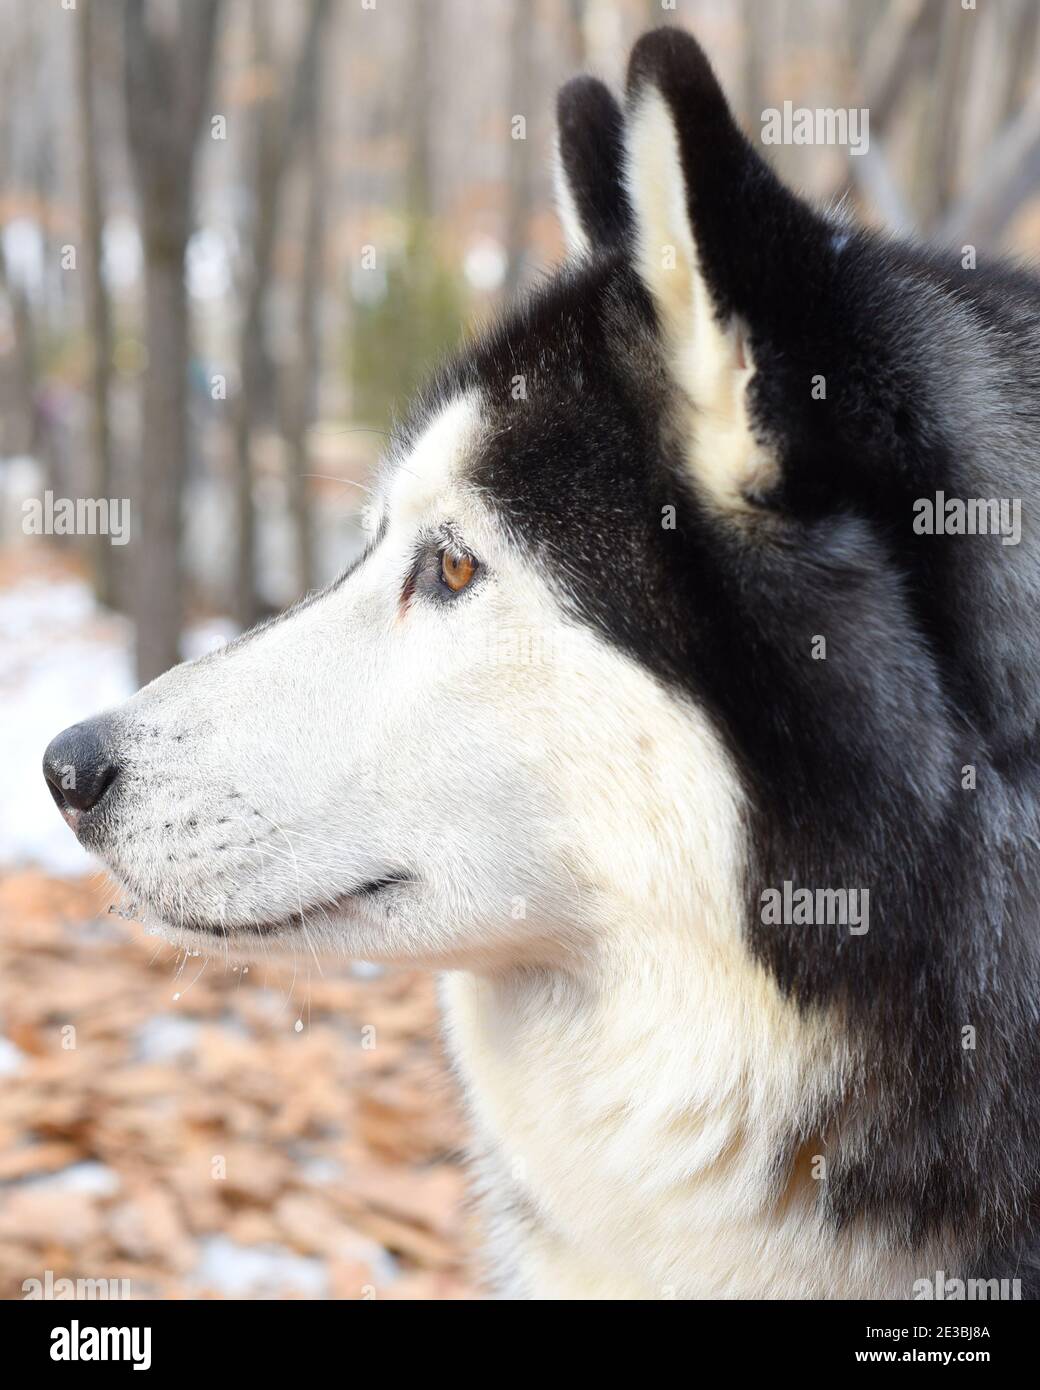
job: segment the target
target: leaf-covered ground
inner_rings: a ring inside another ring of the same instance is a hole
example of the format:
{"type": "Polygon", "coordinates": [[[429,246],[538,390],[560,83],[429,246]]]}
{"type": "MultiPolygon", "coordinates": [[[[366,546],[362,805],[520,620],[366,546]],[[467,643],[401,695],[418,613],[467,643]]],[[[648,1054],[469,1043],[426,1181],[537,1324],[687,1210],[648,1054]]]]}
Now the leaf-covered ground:
{"type": "Polygon", "coordinates": [[[71,880],[22,869],[0,882],[0,1296],[21,1299],[28,1278],[130,1278],[133,1297],[457,1298],[474,1296],[465,1257],[476,1241],[459,1162],[463,1129],[439,1044],[433,983],[426,975],[333,964],[306,974],[254,964],[248,971],[188,958],[106,911],[109,895],[101,876],[71,880]]]}

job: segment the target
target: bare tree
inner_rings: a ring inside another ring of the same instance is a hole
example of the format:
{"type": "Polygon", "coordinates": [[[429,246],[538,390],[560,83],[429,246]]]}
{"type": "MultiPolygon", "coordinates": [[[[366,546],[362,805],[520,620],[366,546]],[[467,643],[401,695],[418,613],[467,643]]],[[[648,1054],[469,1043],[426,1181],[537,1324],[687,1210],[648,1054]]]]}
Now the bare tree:
{"type": "MultiPolygon", "coordinates": [[[[1024,202],[1035,194],[1040,178],[1040,102],[1035,81],[1040,14],[1031,0],[1020,0],[997,18],[1004,19],[1005,80],[998,96],[995,125],[988,132],[988,143],[978,161],[979,170],[955,202],[948,203],[937,235],[950,244],[998,243],[1024,202]]],[[[992,80],[992,72],[977,59],[972,76],[981,86],[992,80]]]]}
{"type": "Polygon", "coordinates": [[[1014,0],[1007,17],[1005,48],[1008,52],[1007,79],[1003,95],[1003,115],[1005,120],[1013,118],[1023,101],[1023,93],[1027,90],[1036,65],[1038,44],[1040,36],[1040,7],[1032,0],[1014,0]]]}
{"type": "Polygon", "coordinates": [[[0,293],[7,299],[10,309],[14,342],[14,359],[12,377],[12,407],[5,412],[3,446],[6,452],[33,455],[40,446],[42,434],[36,399],[36,356],[35,333],[29,301],[24,289],[9,274],[3,241],[0,236],[0,293]]]}
{"type": "MultiPolygon", "coordinates": [[[[271,374],[264,339],[264,315],[279,215],[280,198],[287,162],[306,120],[317,71],[322,34],[328,11],[328,0],[311,0],[306,29],[290,95],[287,102],[276,88],[269,99],[259,102],[255,116],[251,179],[253,201],[249,261],[245,278],[239,348],[240,390],[235,417],[235,456],[237,539],[235,584],[233,603],[236,621],[244,628],[252,625],[260,615],[256,581],[256,522],[253,495],[253,437],[258,414],[266,402],[271,374]]],[[[269,66],[272,60],[266,0],[253,0],[254,56],[259,65],[269,66]]]]}
{"type": "Polygon", "coordinates": [[[306,201],[301,269],[296,308],[296,355],[287,370],[282,399],[282,430],[286,445],[290,504],[296,541],[297,587],[302,594],[318,583],[311,509],[308,498],[307,477],[308,460],[307,431],[314,415],[315,395],[320,369],[319,296],[324,264],[326,170],[324,133],[322,119],[323,61],[317,40],[305,48],[300,67],[300,87],[305,99],[298,138],[303,152],[303,174],[306,201]]]}
{"type": "Polygon", "coordinates": [[[527,124],[532,118],[536,10],[521,0],[513,0],[510,46],[511,59],[509,120],[512,124],[521,119],[524,123],[522,134],[511,128],[506,227],[507,270],[504,292],[508,299],[514,295],[522,280],[528,245],[528,230],[534,196],[534,150],[527,124]]]}
{"type": "Polygon", "coordinates": [[[1040,173],[1040,103],[1028,88],[1036,67],[1040,14],[1033,0],[1013,0],[1003,11],[987,16],[1004,32],[994,48],[976,40],[975,15],[939,0],[889,0],[866,51],[861,84],[871,112],[871,143],[867,154],[848,161],[848,172],[891,230],[903,235],[921,229],[950,244],[998,240],[1021,203],[1035,189],[1040,173]],[[888,137],[902,111],[914,112],[916,136],[909,151],[914,167],[903,173],[902,183],[914,197],[903,191],[889,156],[888,137]],[[985,157],[974,157],[978,170],[965,189],[958,184],[969,125],[985,157]],[[977,88],[992,88],[981,128],[976,129],[978,114],[970,99],[977,88]],[[994,52],[1003,52],[1004,60],[993,67],[994,52]]]}
{"type": "Polygon", "coordinates": [[[407,74],[404,95],[403,126],[407,155],[405,178],[405,207],[411,230],[421,227],[430,216],[432,199],[431,178],[433,82],[433,37],[441,21],[440,0],[424,0],[415,13],[409,16],[408,33],[410,40],[405,61],[407,74]]]}
{"type": "MultiPolygon", "coordinates": [[[[34,455],[39,445],[40,424],[36,406],[36,344],[30,304],[24,289],[9,272],[3,238],[0,234],[0,292],[8,302],[14,341],[11,375],[5,372],[4,388],[10,393],[10,400],[4,399],[2,447],[5,453],[34,455]]],[[[29,38],[27,25],[15,43],[5,49],[0,57],[0,186],[7,186],[12,160],[14,112],[23,95],[18,89],[20,71],[25,71],[29,38]]]]}
{"type": "MultiPolygon", "coordinates": [[[[78,119],[80,134],[80,190],[85,309],[90,351],[89,444],[91,463],[91,491],[96,498],[109,498],[113,492],[109,411],[109,390],[111,374],[112,342],[110,306],[102,269],[103,202],[95,123],[94,54],[95,0],[81,0],[78,9],[76,60],[78,119]]],[[[99,602],[111,606],[114,600],[113,549],[106,535],[92,537],[92,564],[95,592],[99,602]]]]}
{"type": "MultiPolygon", "coordinates": [[[[886,130],[915,73],[929,70],[935,54],[944,0],[890,0],[865,56],[862,85],[870,107],[872,132],[886,130]]],[[[851,5],[848,12],[851,21],[854,17],[851,5]]]]}
{"type": "MultiPolygon", "coordinates": [[[[915,230],[914,218],[891,163],[885,139],[895,122],[895,115],[914,82],[915,74],[929,69],[935,59],[943,0],[889,0],[864,55],[861,82],[862,92],[870,111],[871,141],[864,154],[847,160],[847,177],[856,184],[864,197],[881,215],[888,229],[903,236],[915,230]]],[[[847,12],[848,23],[857,28],[858,17],[851,5],[847,12]]]]}
{"type": "Polygon", "coordinates": [[[564,40],[568,57],[568,66],[575,71],[583,71],[587,59],[585,31],[587,0],[567,0],[561,16],[564,28],[564,40]]]}
{"type": "Polygon", "coordinates": [[[744,52],[743,71],[743,108],[745,121],[749,129],[755,129],[760,122],[765,94],[764,51],[766,43],[763,31],[765,26],[760,7],[755,5],[755,0],[742,0],[742,32],[744,52]]]}
{"type": "MultiPolygon", "coordinates": [[[[11,399],[4,399],[2,445],[5,452],[46,458],[49,453],[43,417],[39,408],[37,331],[30,294],[9,267],[3,239],[0,235],[0,291],[9,306],[14,349],[10,372],[5,372],[4,386],[11,399]]],[[[4,46],[0,59],[0,188],[7,186],[14,169],[16,113],[24,106],[34,104],[32,85],[39,58],[38,15],[27,14],[13,42],[4,46]]],[[[48,484],[55,482],[51,474],[48,484]]]]}
{"type": "Polygon", "coordinates": [[[957,191],[957,175],[961,130],[966,97],[965,80],[965,64],[969,54],[970,35],[974,33],[971,16],[958,6],[945,8],[936,21],[934,80],[928,93],[928,109],[915,150],[917,165],[913,182],[917,192],[918,222],[926,232],[931,233],[955,198],[957,191]]]}
{"type": "Polygon", "coordinates": [[[124,57],[128,134],[144,246],[147,364],[144,387],[143,430],[137,505],[139,567],[133,589],[138,678],[146,683],[177,662],[182,613],[181,516],[188,452],[186,379],[189,349],[188,307],[185,285],[185,255],[192,224],[193,186],[198,138],[208,92],[220,0],[193,0],[175,10],[140,0],[126,0],[124,57]]]}

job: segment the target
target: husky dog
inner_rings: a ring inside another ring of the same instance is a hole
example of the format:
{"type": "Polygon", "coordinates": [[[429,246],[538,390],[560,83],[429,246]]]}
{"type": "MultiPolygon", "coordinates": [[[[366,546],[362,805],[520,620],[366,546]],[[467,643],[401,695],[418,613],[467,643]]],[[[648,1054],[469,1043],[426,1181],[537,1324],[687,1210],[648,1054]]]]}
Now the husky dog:
{"type": "Polygon", "coordinates": [[[501,1297],[910,1297],[939,1278],[1017,1279],[1023,1297],[1039,1288],[1040,926],[1038,922],[1040,567],[1034,525],[1040,409],[1040,287],[1023,272],[893,243],[813,210],[783,186],[738,128],[702,50],[682,30],[646,34],[632,52],[624,109],[598,81],[578,78],[559,95],[560,204],[571,252],[556,276],[440,372],[396,435],[380,480],[368,550],[336,583],[215,654],[170,671],[118,709],[60,734],[46,753],[47,779],[81,843],[101,856],[150,922],[193,951],[324,950],[441,970],[447,1038],[472,1116],[475,1181],[486,1211],[488,1276],[501,1297]],[[938,496],[1020,502],[1021,542],[915,527],[915,502],[938,496]]]}

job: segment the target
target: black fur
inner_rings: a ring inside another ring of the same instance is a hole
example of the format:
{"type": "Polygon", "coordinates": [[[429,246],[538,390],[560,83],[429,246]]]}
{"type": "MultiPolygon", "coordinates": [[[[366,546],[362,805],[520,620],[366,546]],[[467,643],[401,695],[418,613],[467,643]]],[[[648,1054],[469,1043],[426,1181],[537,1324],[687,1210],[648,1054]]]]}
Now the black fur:
{"type": "Polygon", "coordinates": [[[631,230],[629,207],[621,186],[624,145],[623,115],[619,104],[603,83],[591,77],[581,76],[571,80],[560,89],[557,101],[557,123],[560,160],[583,228],[593,250],[603,251],[624,243],[631,230]]]}
{"type": "MultiPolygon", "coordinates": [[[[819,216],[783,188],[735,126],[703,53],[685,34],[663,30],[640,41],[631,60],[630,93],[655,82],[676,115],[692,223],[718,312],[744,320],[756,366],[752,400],[755,428],[779,450],[782,482],[739,525],[706,508],[688,482],[654,310],[619,237],[596,235],[599,257],[558,275],[440,376],[419,415],[464,388],[478,388],[495,427],[474,474],[577,613],[640,664],[707,707],[728,742],[753,808],[746,928],[749,945],[802,1007],[836,1006],[847,1020],[861,1062],[846,1091],[789,1137],[791,1154],[809,1134],[822,1134],[831,1174],[822,1199],[833,1222],[875,1217],[892,1240],[911,1245],[943,1226],[962,1248],[963,1273],[1022,1278],[1024,1297],[1040,1294],[1040,924],[1038,882],[1040,759],[1040,565],[1035,524],[1040,403],[1040,287],[1031,276],[992,261],[966,272],[955,255],[892,243],[819,216]],[[763,926],[760,893],[785,883],[870,889],[870,932],[857,938],[832,927],[763,926]],[[1022,499],[1022,543],[1004,547],[995,536],[919,536],[912,531],[912,503],[942,489],[948,496],[1022,499]],[[826,400],[810,398],[813,374],[826,376],[826,400]],[[678,508],[677,529],[662,529],[662,507],[678,508]],[[827,638],[826,661],[810,656],[815,635],[827,638]],[[971,764],[978,786],[964,790],[961,769],[971,764]],[[976,1051],[961,1046],[966,1026],[976,1029],[976,1051]],[[524,375],[526,400],[510,389],[524,375]]],[[[601,186],[581,203],[594,227],[605,227],[601,186]]],[[[572,148],[586,159],[596,143],[586,131],[572,148]]],[[[611,113],[603,147],[617,147],[611,113]]],[[[616,185],[617,158],[602,165],[616,185]]]]}

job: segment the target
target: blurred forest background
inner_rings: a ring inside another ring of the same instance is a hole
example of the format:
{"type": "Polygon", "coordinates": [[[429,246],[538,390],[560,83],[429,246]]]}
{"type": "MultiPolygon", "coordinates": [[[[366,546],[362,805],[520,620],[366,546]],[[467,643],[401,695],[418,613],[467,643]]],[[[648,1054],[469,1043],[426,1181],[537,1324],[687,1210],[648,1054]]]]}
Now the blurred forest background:
{"type": "Polygon", "coordinates": [[[574,71],[591,69],[619,88],[632,39],[659,22],[689,26],[707,49],[752,139],[768,106],[868,108],[870,151],[781,144],[765,152],[792,185],[877,226],[1034,258],[1040,247],[1040,0],[430,0],[0,0],[0,753],[7,791],[0,812],[0,1292],[17,1298],[28,1276],[127,1274],[138,1293],[433,1297],[468,1295],[458,1125],[441,1075],[429,982],[364,966],[317,981],[197,972],[99,913],[107,898],[51,804],[38,761],[52,734],[330,579],[358,553],[366,481],[394,414],[435,359],[560,256],[550,177],[555,89],[574,71]],[[129,499],[129,538],[26,534],[27,499],[129,499]],[[228,1159],[228,1180],[211,1180],[216,1153],[228,1159]]]}
{"type": "Polygon", "coordinates": [[[871,118],[869,154],[851,158],[844,149],[782,145],[769,151],[789,180],[823,201],[849,194],[861,216],[903,230],[1031,252],[1040,238],[1035,194],[1040,166],[1040,106],[1036,94],[1038,0],[787,0],[241,0],[0,0],[0,450],[7,531],[20,529],[22,494],[130,498],[132,542],[69,540],[88,562],[97,598],[135,621],[138,678],[148,680],[178,659],[183,626],[193,615],[223,613],[240,628],[329,578],[352,556],[361,483],[392,415],[439,353],[553,260],[560,248],[549,188],[554,90],[571,72],[588,68],[619,84],[631,39],[653,22],[688,24],[704,42],[752,133],[765,106],[867,106],[871,118]]]}

